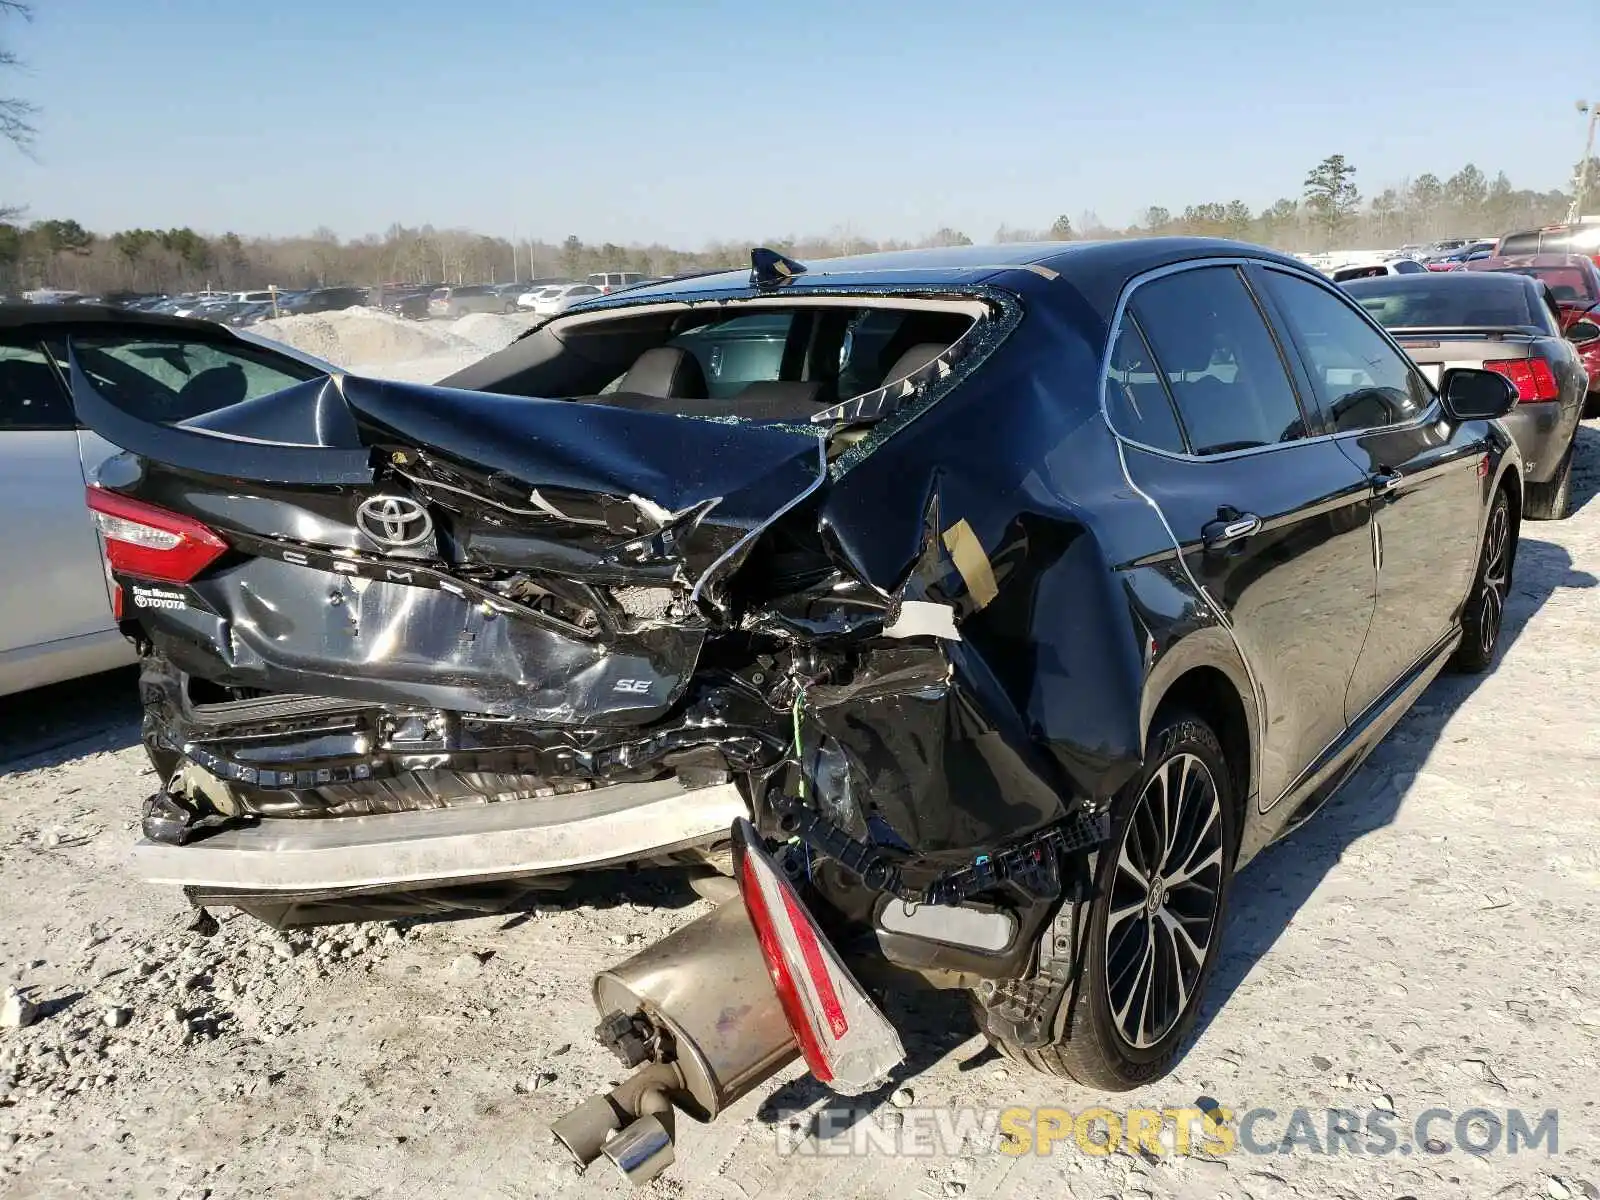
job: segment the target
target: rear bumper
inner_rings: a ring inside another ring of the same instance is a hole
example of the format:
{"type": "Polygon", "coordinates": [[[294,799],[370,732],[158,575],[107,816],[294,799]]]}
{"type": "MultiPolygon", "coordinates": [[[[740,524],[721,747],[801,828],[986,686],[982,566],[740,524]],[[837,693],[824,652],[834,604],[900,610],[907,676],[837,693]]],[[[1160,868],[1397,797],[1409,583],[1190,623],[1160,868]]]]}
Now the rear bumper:
{"type": "Polygon", "coordinates": [[[1524,464],[1524,473],[1527,480],[1536,483],[1546,482],[1554,473],[1571,438],[1576,415],[1564,412],[1561,401],[1521,403],[1501,421],[1514,439],[1524,464]]]}
{"type": "Polygon", "coordinates": [[[131,854],[134,875],[150,882],[229,891],[303,893],[380,890],[542,875],[614,864],[724,839],[735,818],[748,816],[739,788],[730,783],[689,790],[671,779],[601,788],[580,793],[475,806],[326,819],[266,819],[251,827],[224,831],[181,847],[141,840],[131,854]]]}

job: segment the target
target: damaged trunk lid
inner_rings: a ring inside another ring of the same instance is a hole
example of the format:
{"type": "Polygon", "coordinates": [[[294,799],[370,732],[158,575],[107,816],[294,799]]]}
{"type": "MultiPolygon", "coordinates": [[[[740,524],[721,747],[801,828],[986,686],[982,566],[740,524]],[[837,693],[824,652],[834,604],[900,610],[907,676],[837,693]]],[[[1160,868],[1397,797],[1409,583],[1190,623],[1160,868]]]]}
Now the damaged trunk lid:
{"type": "Polygon", "coordinates": [[[155,649],[183,671],[242,693],[290,693],[451,710],[507,720],[591,726],[644,724],[661,716],[681,698],[710,631],[734,621],[725,586],[767,526],[820,491],[828,473],[823,437],[813,430],[628,410],[617,407],[329,376],[172,425],[138,419],[105,395],[72,363],[73,394],[81,420],[126,452],[104,464],[98,486],[154,510],[198,522],[226,547],[192,577],[123,573],[127,617],[137,619],[155,649]]]}

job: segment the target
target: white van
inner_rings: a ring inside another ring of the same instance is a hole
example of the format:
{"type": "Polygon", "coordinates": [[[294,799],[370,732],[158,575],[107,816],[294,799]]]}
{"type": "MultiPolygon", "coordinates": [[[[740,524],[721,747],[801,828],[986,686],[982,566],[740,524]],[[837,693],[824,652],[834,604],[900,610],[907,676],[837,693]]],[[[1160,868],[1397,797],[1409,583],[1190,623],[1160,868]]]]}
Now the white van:
{"type": "Polygon", "coordinates": [[[587,275],[584,283],[599,288],[602,293],[608,293],[621,288],[628,287],[645,282],[648,276],[638,272],[600,272],[587,275]]]}

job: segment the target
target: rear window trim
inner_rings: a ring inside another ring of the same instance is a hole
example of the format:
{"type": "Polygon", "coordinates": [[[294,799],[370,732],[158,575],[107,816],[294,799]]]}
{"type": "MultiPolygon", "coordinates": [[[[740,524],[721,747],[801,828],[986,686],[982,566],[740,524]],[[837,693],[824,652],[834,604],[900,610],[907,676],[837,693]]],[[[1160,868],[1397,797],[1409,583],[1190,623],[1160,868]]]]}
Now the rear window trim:
{"type": "Polygon", "coordinates": [[[632,315],[712,308],[718,310],[718,319],[729,319],[748,310],[810,307],[957,313],[970,317],[972,324],[945,352],[902,379],[893,380],[813,413],[803,427],[820,430],[839,425],[880,424],[900,409],[889,404],[890,393],[912,380],[937,384],[966,377],[966,359],[971,357],[974,335],[997,317],[995,302],[967,288],[947,299],[882,293],[860,294],[842,292],[765,295],[745,298],[685,301],[649,301],[626,305],[611,305],[558,316],[547,327],[558,335],[586,324],[601,323],[622,311],[632,315]],[[560,331],[552,328],[559,321],[560,331]]]}
{"type": "MultiPolygon", "coordinates": [[[[986,282],[964,284],[933,283],[890,288],[843,285],[755,294],[733,292],[685,298],[611,296],[579,309],[554,315],[528,329],[518,340],[540,332],[561,338],[571,330],[625,316],[716,310],[808,307],[876,308],[940,312],[961,311],[973,317],[973,325],[952,347],[973,341],[959,363],[928,385],[912,403],[904,404],[858,426],[858,438],[830,463],[830,473],[838,479],[875,450],[876,446],[917,419],[973,373],[1014,332],[1024,315],[1024,298],[1010,288],[986,282]]],[[[833,438],[827,427],[808,422],[787,427],[833,438]]],[[[695,416],[685,420],[725,420],[695,416]]],[[[942,356],[923,370],[944,361],[942,356]]]]}

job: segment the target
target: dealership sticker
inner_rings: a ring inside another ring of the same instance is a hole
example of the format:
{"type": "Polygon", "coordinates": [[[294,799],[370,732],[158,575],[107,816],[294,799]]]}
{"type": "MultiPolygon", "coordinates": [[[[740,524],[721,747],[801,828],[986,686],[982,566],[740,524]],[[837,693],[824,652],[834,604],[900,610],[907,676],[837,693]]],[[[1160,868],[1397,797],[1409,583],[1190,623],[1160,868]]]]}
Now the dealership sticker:
{"type": "Polygon", "coordinates": [[[135,584],[132,589],[133,601],[136,607],[179,611],[188,609],[187,601],[183,593],[135,584]]]}

